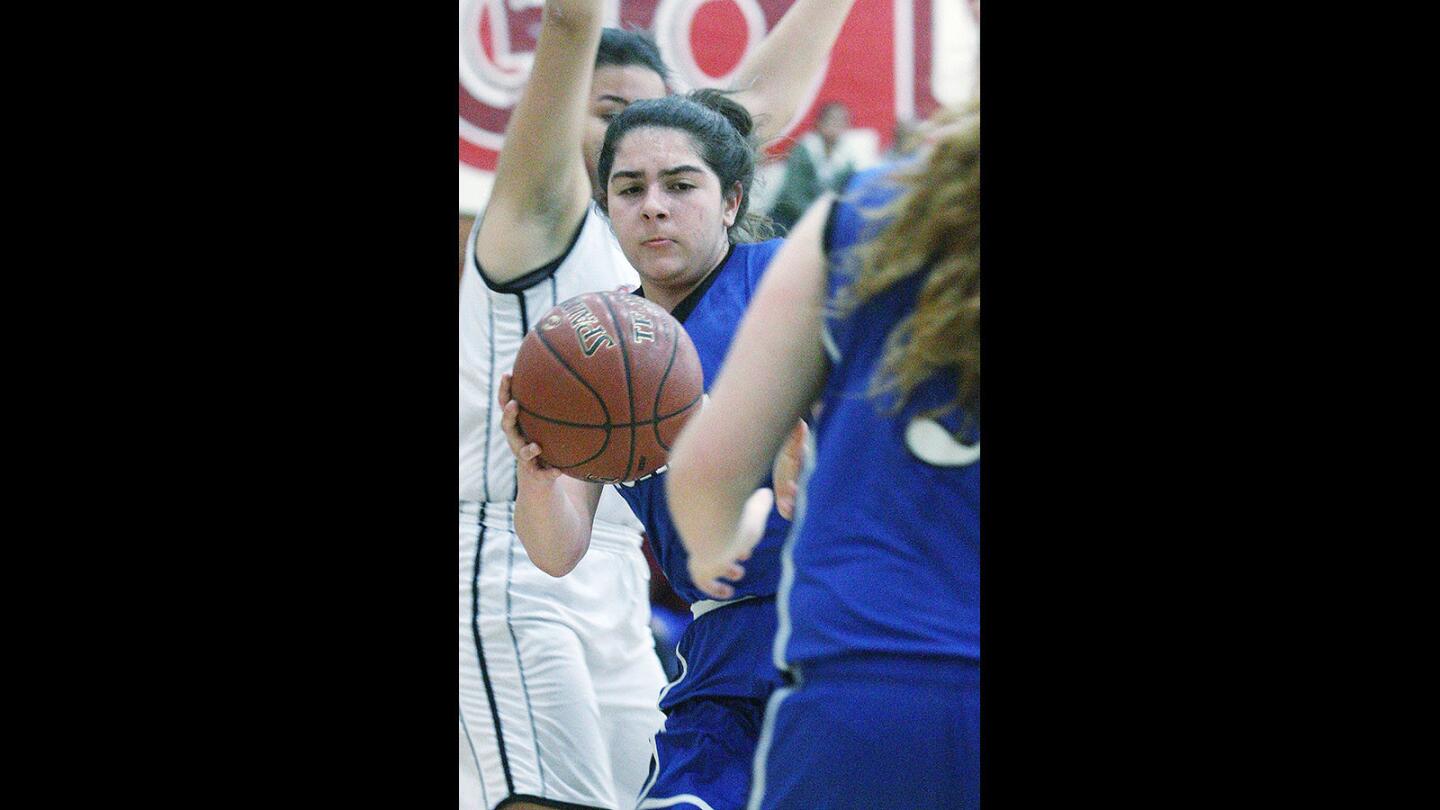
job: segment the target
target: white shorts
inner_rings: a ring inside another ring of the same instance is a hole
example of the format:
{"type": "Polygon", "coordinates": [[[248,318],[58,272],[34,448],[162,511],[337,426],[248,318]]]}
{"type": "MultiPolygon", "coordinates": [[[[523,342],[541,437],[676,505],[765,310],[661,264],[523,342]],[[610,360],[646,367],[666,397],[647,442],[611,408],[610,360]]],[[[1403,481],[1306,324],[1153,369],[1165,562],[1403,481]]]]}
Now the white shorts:
{"type": "Polygon", "coordinates": [[[556,579],[534,567],[513,530],[512,503],[459,502],[459,644],[460,808],[491,810],[510,797],[557,806],[632,808],[646,779],[653,736],[664,720],[656,701],[665,681],[650,630],[649,567],[636,540],[594,535],[587,554],[569,575],[556,579]]]}

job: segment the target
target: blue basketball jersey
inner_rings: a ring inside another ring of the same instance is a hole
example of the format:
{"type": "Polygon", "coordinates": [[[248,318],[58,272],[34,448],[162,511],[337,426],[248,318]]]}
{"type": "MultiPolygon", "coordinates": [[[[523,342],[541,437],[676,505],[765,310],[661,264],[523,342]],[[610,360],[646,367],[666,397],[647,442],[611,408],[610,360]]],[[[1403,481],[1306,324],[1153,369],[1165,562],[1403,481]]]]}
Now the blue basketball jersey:
{"type": "MultiPolygon", "coordinates": [[[[917,415],[954,397],[957,381],[950,375],[934,378],[917,387],[901,412],[889,413],[895,397],[867,395],[893,325],[912,311],[925,275],[923,271],[893,286],[844,317],[827,314],[824,339],[831,366],[823,392],[822,410],[814,429],[815,459],[797,509],[796,531],[779,597],[779,624],[775,646],[776,664],[782,667],[884,654],[938,661],[979,658],[979,429],[968,430],[959,444],[950,437],[962,425],[962,415],[954,410],[936,424],[917,415]]],[[[886,179],[884,167],[853,178],[849,195],[835,202],[825,231],[830,303],[854,278],[853,246],[885,226],[873,211],[896,198],[901,190],[886,179]]]]}
{"type": "MultiPolygon", "coordinates": [[[[734,245],[725,261],[671,313],[681,322],[697,350],[707,391],[717,378],[738,326],[765,270],[784,240],[775,239],[764,242],[734,245]]],[[[657,560],[677,595],[691,603],[710,598],[692,584],[688,574],[688,557],[669,513],[663,472],[631,485],[615,485],[645,528],[657,560]]],[[[735,584],[735,599],[747,596],[767,596],[776,593],[780,574],[779,551],[791,524],[772,508],[764,535],[745,564],[746,576],[735,584]]],[[[768,476],[762,486],[772,486],[768,476]]]]}

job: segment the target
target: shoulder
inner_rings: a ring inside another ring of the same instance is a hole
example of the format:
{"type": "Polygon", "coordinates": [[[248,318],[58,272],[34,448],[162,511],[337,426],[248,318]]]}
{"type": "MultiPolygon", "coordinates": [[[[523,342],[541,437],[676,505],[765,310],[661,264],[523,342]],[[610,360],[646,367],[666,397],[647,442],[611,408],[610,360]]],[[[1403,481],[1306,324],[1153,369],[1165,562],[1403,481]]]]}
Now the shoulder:
{"type": "Polygon", "coordinates": [[[730,264],[742,266],[753,273],[761,272],[784,243],[784,238],[774,238],[759,242],[735,244],[731,254],[730,264]]]}
{"type": "Polygon", "coordinates": [[[913,161],[905,160],[881,165],[857,172],[847,182],[843,191],[837,198],[828,216],[824,230],[823,242],[826,252],[847,247],[884,227],[888,220],[877,218],[876,214],[900,196],[905,188],[899,177],[912,167],[913,161]]]}
{"type": "Polygon", "coordinates": [[[870,207],[887,202],[897,196],[901,189],[900,176],[913,168],[914,161],[908,159],[900,161],[885,163],[866,169],[854,172],[846,183],[842,197],[842,203],[863,207],[870,207]]]}

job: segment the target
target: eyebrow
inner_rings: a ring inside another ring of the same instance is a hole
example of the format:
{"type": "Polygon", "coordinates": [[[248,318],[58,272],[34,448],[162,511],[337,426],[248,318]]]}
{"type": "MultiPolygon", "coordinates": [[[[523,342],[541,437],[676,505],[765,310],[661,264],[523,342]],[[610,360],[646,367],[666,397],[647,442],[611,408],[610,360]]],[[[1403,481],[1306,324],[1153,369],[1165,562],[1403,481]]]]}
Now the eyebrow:
{"type": "Polygon", "coordinates": [[[598,97],[597,101],[612,101],[617,102],[623,105],[627,105],[631,102],[627,99],[613,95],[605,94],[598,97]]]}
{"type": "MultiPolygon", "coordinates": [[[[698,167],[687,164],[659,171],[659,177],[666,177],[684,173],[703,173],[702,169],[698,167]]],[[[618,179],[631,178],[638,179],[643,177],[643,173],[635,170],[616,170],[611,173],[611,181],[618,179]]]]}

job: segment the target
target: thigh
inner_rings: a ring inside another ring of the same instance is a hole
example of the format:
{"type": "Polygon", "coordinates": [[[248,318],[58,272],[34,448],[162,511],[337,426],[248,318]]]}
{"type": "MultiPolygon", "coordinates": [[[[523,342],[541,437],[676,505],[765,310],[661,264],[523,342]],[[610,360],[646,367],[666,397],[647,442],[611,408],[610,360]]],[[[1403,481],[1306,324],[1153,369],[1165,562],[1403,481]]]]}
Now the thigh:
{"type": "MultiPolygon", "coordinates": [[[[658,707],[659,694],[667,682],[655,649],[655,638],[650,628],[648,588],[639,588],[644,582],[636,572],[628,571],[631,591],[613,594],[614,623],[591,639],[589,661],[600,711],[602,732],[608,744],[616,786],[616,794],[625,810],[633,807],[649,775],[653,738],[665,717],[658,707]]],[[[634,565],[645,566],[643,556],[636,554],[637,560],[619,559],[616,564],[628,569],[634,565]]]]}
{"type": "Polygon", "coordinates": [[[468,603],[462,592],[459,677],[462,781],[468,772],[473,779],[461,796],[480,796],[479,807],[492,808],[512,797],[534,797],[591,807],[617,807],[612,767],[584,647],[574,628],[554,619],[551,611],[539,616],[525,606],[536,603],[536,595],[524,593],[528,559],[512,535],[490,531],[476,550],[483,558],[475,561],[468,603]]]}
{"type": "Polygon", "coordinates": [[[607,672],[603,680],[597,677],[597,691],[602,731],[610,753],[616,793],[622,807],[629,808],[637,799],[649,774],[649,766],[652,756],[652,741],[665,718],[658,706],[658,696],[666,681],[652,646],[638,648],[630,666],[607,672]]]}

